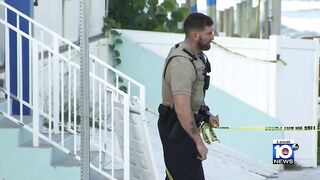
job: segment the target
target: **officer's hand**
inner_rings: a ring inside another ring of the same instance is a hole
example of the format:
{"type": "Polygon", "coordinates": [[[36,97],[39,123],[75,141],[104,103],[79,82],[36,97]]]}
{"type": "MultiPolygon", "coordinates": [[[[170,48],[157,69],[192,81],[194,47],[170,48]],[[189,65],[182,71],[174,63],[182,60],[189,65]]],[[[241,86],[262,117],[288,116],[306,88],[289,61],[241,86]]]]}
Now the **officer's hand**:
{"type": "Polygon", "coordinates": [[[208,150],[206,146],[202,140],[200,143],[196,144],[197,149],[199,153],[199,156],[196,158],[202,161],[208,158],[207,157],[208,150]]]}
{"type": "Polygon", "coordinates": [[[220,120],[218,116],[219,115],[215,116],[211,115],[209,120],[210,124],[214,127],[219,127],[219,122],[220,120]]]}

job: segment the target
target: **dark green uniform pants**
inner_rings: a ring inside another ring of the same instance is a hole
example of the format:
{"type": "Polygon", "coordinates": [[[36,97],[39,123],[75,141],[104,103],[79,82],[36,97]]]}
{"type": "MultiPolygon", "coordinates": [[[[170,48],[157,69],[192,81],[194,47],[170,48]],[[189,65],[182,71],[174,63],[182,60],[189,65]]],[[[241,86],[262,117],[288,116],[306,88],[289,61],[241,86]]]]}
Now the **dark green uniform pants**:
{"type": "MultiPolygon", "coordinates": [[[[169,172],[174,180],[204,180],[204,174],[202,165],[201,161],[197,159],[198,153],[196,146],[194,142],[190,136],[183,130],[180,124],[178,130],[175,127],[174,131],[180,133],[177,135],[173,135],[177,133],[170,132],[175,125],[175,123],[179,123],[176,117],[174,110],[160,104],[159,109],[159,113],[158,128],[163,147],[164,157],[166,167],[169,172]]],[[[165,180],[169,180],[168,175],[167,175],[165,180]]]]}

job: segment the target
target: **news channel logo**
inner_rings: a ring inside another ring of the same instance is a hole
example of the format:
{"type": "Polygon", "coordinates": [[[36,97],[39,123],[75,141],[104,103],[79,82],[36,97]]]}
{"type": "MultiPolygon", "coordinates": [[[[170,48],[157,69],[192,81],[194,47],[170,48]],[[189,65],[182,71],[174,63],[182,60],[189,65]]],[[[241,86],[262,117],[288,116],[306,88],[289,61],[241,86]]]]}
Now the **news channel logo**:
{"type": "Polygon", "coordinates": [[[294,152],[298,150],[299,149],[299,145],[296,143],[294,143],[294,140],[290,139],[277,139],[273,140],[273,164],[294,164],[294,152]]]}

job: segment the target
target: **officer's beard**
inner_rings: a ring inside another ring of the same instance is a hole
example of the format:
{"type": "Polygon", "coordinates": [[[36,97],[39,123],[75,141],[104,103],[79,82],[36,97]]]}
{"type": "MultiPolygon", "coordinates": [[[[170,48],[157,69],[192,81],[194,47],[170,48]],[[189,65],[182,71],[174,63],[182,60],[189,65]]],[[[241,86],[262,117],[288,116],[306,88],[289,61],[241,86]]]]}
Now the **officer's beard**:
{"type": "Polygon", "coordinates": [[[201,50],[206,51],[210,49],[212,47],[210,45],[211,41],[207,42],[203,42],[205,41],[200,37],[200,39],[197,43],[198,48],[201,50]]]}

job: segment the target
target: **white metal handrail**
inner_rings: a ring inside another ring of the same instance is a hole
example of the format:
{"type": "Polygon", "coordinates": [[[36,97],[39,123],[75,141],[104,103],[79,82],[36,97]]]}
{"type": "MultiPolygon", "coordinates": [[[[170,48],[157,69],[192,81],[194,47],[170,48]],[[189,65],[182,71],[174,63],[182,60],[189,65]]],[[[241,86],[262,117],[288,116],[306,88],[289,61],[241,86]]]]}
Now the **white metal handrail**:
{"type": "MultiPolygon", "coordinates": [[[[7,111],[0,110],[5,116],[15,122],[23,125],[26,130],[30,131],[33,135],[33,143],[35,147],[39,145],[39,137],[45,141],[62,150],[63,152],[74,155],[76,159],[80,160],[79,151],[79,138],[78,110],[77,103],[79,95],[77,91],[79,84],[79,75],[80,69],[79,64],[72,60],[71,56],[72,52],[79,53],[80,48],[64,38],[50,30],[3,2],[0,2],[0,8],[4,9],[5,16],[3,20],[0,16],[0,25],[5,26],[5,79],[6,85],[3,91],[7,97],[7,111]],[[11,94],[10,75],[10,64],[9,31],[15,31],[17,39],[17,78],[17,94],[11,94]],[[23,84],[22,69],[27,67],[22,67],[22,38],[28,40],[29,44],[29,52],[30,66],[28,67],[30,79],[30,100],[23,100],[23,84]],[[37,39],[32,36],[36,28],[40,29],[41,38],[44,32],[52,35],[52,45],[50,46],[43,38],[37,39]],[[32,124],[28,124],[24,119],[23,108],[29,108],[32,115],[32,124]],[[19,103],[20,111],[17,117],[12,115],[11,104],[12,100],[19,103]],[[20,30],[19,25],[20,17],[28,21],[29,33],[20,30]],[[14,25],[9,23],[7,15],[8,11],[16,13],[17,23],[14,25]],[[67,55],[62,54],[58,51],[60,43],[67,44],[68,48],[67,55]],[[40,119],[44,119],[48,125],[45,131],[43,129],[40,119]],[[66,136],[72,137],[73,142],[72,146],[68,146],[66,136]],[[48,68],[43,68],[46,62],[48,68]]],[[[144,86],[138,82],[94,56],[90,54],[90,62],[91,68],[90,75],[92,98],[90,119],[92,123],[91,138],[91,142],[92,148],[98,152],[98,163],[91,162],[90,167],[110,179],[115,179],[115,163],[121,164],[124,171],[124,179],[129,179],[130,175],[129,164],[130,164],[129,121],[129,98],[132,92],[131,89],[133,85],[137,86],[139,90],[141,117],[144,121],[145,95],[144,86]],[[123,106],[123,153],[117,153],[115,146],[117,139],[114,127],[114,102],[120,102],[123,106]],[[127,81],[128,92],[126,93],[119,90],[119,76],[127,81]],[[104,166],[103,162],[107,157],[111,157],[111,173],[104,172],[104,166]],[[108,123],[111,129],[108,133],[108,123]],[[116,77],[114,83],[112,77],[116,77]],[[108,74],[113,76],[107,78],[108,74]],[[103,72],[98,70],[102,68],[103,72]]]]}
{"type": "MultiPolygon", "coordinates": [[[[17,16],[21,16],[22,17],[30,23],[29,27],[31,27],[32,26],[35,30],[35,27],[50,34],[53,37],[55,37],[65,44],[78,51],[80,51],[80,47],[71,42],[55,32],[42,25],[31,18],[20,12],[11,6],[5,3],[0,1],[0,4],[5,8],[5,12],[7,12],[7,9],[17,14],[17,16]]],[[[91,59],[96,61],[103,66],[106,67],[117,74],[127,79],[134,84],[140,87],[144,87],[143,85],[125,74],[106,63],[100,59],[91,54],[90,53],[90,57],[91,59]]],[[[41,43],[45,42],[42,39],[41,43]]],[[[47,46],[45,43],[42,45],[47,46]]]]}
{"type": "MultiPolygon", "coordinates": [[[[38,39],[39,43],[46,47],[46,51],[54,51],[59,52],[59,45],[67,45],[67,58],[65,55],[64,58],[70,60],[75,56],[72,55],[72,51],[76,51],[77,54],[81,53],[80,52],[80,47],[74,44],[70,41],[64,38],[60,35],[44,26],[34,20],[26,15],[20,12],[11,6],[5,3],[0,1],[0,5],[4,7],[5,9],[5,14],[6,16],[8,10],[12,11],[13,12],[18,16],[16,17],[21,17],[26,20],[28,21],[29,30],[29,34],[27,34],[23,32],[20,32],[25,36],[23,37],[27,37],[29,36],[33,38],[32,35],[34,31],[35,32],[38,28],[40,35],[40,39],[38,39]],[[50,35],[52,40],[52,44],[51,46],[46,43],[45,42],[43,35],[44,32],[50,35]],[[33,27],[33,32],[30,31],[33,27]]],[[[103,67],[109,70],[128,81],[128,87],[131,87],[131,83],[139,88],[139,96],[141,105],[140,106],[141,112],[144,112],[145,108],[145,87],[140,83],[133,79],[129,76],[116,69],[110,65],[98,58],[91,54],[89,55],[91,63],[92,62],[94,62],[103,67]]],[[[142,119],[145,120],[144,113],[141,113],[142,119]]],[[[60,54],[57,54],[61,59],[63,55],[59,53],[60,54]]],[[[118,84],[117,82],[114,84],[118,84]]],[[[7,23],[10,25],[12,24],[7,23]]],[[[115,80],[118,81],[118,79],[115,80]]]]}

